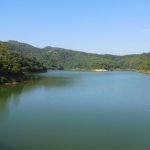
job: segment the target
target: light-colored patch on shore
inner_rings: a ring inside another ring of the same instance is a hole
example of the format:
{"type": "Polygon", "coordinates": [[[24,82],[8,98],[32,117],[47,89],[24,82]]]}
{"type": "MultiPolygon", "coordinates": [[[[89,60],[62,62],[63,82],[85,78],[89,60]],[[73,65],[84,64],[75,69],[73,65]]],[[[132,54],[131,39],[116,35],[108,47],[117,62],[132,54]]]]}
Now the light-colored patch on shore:
{"type": "Polygon", "coordinates": [[[103,69],[95,69],[91,71],[100,72],[105,72],[109,70],[103,69]]]}
{"type": "Polygon", "coordinates": [[[150,74],[150,70],[139,70],[138,72],[149,74],[150,74]]]}

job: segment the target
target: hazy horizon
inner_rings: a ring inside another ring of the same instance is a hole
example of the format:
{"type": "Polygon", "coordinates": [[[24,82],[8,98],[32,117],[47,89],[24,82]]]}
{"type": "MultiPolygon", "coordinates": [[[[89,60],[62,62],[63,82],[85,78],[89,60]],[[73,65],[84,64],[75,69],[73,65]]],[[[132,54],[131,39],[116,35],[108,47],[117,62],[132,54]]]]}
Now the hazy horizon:
{"type": "Polygon", "coordinates": [[[53,1],[45,0],[41,1],[31,0],[24,0],[20,1],[14,0],[6,0],[1,2],[0,16],[2,21],[1,20],[0,33],[0,40],[4,41],[13,40],[33,45],[33,46],[42,48],[46,46],[58,47],[62,48],[69,49],[91,53],[104,54],[122,55],[133,54],[138,54],[146,52],[150,52],[150,46],[149,42],[150,36],[150,11],[149,7],[150,5],[150,1],[146,0],[121,1],[117,0],[94,0],[92,1],[86,0],[81,1],[77,0],[68,1],[70,0],[57,0],[53,1]]]}

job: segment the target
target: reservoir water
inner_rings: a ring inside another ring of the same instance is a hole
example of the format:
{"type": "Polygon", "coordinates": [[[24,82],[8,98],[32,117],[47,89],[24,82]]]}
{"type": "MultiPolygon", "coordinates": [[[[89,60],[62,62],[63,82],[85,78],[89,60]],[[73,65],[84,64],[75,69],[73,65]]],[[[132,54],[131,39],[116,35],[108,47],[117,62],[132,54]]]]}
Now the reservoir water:
{"type": "Polygon", "coordinates": [[[51,71],[42,74],[41,73],[39,79],[13,86],[8,86],[0,87],[0,150],[149,150],[150,148],[150,75],[141,73],[124,71],[104,72],[100,73],[96,72],[61,71],[60,71],[51,71]]]}

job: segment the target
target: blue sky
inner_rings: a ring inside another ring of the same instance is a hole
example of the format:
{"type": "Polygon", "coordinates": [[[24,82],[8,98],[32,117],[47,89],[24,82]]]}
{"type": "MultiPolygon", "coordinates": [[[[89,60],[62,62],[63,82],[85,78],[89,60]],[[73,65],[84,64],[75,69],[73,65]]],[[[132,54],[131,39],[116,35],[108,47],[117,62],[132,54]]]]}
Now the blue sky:
{"type": "Polygon", "coordinates": [[[150,52],[150,0],[1,0],[0,7],[0,40],[16,40],[28,43],[38,47],[53,46],[60,47],[89,52],[95,53],[106,54],[106,53],[123,55],[124,54],[140,53],[145,52],[150,52]]]}

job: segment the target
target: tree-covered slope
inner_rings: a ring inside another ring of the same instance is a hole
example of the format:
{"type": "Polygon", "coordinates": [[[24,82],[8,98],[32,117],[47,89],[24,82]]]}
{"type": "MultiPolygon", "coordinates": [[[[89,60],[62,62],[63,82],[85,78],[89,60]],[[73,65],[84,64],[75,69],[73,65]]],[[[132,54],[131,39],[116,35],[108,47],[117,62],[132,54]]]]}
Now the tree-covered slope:
{"type": "Polygon", "coordinates": [[[150,70],[150,53],[145,53],[137,55],[115,56],[117,55],[101,55],[88,53],[77,51],[69,50],[61,48],[49,47],[41,48],[37,48],[28,44],[18,42],[14,41],[8,41],[7,43],[9,47],[10,51],[16,52],[16,53],[33,58],[34,57],[41,63],[46,67],[49,69],[85,69],[89,70],[94,69],[106,69],[110,70],[117,69],[126,69],[145,70],[150,70]]]}
{"type": "Polygon", "coordinates": [[[0,84],[11,82],[16,82],[21,81],[26,79],[29,72],[30,73],[37,72],[46,71],[46,67],[44,67],[44,65],[35,58],[37,57],[28,57],[19,53],[11,51],[9,46],[8,43],[2,42],[0,44],[0,84]]]}
{"type": "Polygon", "coordinates": [[[8,41],[7,43],[9,47],[10,51],[17,53],[21,55],[26,56],[33,58],[34,57],[46,67],[46,68],[51,69],[85,69],[89,70],[98,68],[111,69],[118,68],[118,65],[115,60],[117,56],[109,55],[103,55],[93,54],[77,51],[70,50],[61,48],[50,47],[46,47],[42,49],[34,47],[28,44],[18,42],[14,41],[8,41]]]}
{"type": "Polygon", "coordinates": [[[101,69],[113,70],[116,69],[130,69],[135,70],[150,71],[150,53],[146,53],[135,55],[127,55],[123,56],[111,55],[103,55],[87,53],[78,51],[68,50],[66,49],[53,47],[37,48],[31,45],[25,43],[21,43],[16,41],[9,41],[7,42],[0,42],[0,74],[2,82],[6,77],[11,76],[17,76],[22,75],[26,72],[37,72],[42,71],[48,69],[82,69],[86,70],[101,69]]]}

